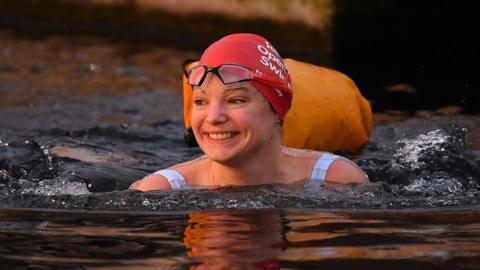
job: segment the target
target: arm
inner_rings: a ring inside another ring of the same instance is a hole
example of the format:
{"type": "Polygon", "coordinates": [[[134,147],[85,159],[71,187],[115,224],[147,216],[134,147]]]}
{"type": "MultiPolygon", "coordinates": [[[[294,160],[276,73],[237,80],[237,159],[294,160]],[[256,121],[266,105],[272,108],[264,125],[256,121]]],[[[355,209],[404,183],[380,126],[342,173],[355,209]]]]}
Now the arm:
{"type": "Polygon", "coordinates": [[[150,174],[143,178],[143,179],[135,181],[135,182],[130,185],[129,189],[133,189],[141,191],[163,190],[171,190],[171,186],[170,184],[164,176],[155,174],[150,174]]]}
{"type": "Polygon", "coordinates": [[[330,166],[326,175],[325,180],[328,182],[339,183],[343,184],[352,183],[364,183],[369,182],[367,174],[359,167],[353,162],[349,160],[340,158],[334,161],[330,166]]]}

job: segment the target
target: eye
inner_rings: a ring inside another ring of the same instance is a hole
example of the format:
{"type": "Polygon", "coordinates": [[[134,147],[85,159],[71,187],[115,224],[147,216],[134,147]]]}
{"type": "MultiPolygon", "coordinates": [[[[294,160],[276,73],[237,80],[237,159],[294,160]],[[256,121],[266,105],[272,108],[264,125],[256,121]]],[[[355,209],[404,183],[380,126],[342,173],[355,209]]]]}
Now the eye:
{"type": "Polygon", "coordinates": [[[195,98],[194,101],[194,103],[196,106],[200,106],[208,104],[207,103],[205,99],[199,98],[195,98]]]}
{"type": "Polygon", "coordinates": [[[228,101],[228,103],[235,104],[242,104],[248,101],[244,98],[236,97],[232,97],[234,98],[229,98],[228,101]]]}

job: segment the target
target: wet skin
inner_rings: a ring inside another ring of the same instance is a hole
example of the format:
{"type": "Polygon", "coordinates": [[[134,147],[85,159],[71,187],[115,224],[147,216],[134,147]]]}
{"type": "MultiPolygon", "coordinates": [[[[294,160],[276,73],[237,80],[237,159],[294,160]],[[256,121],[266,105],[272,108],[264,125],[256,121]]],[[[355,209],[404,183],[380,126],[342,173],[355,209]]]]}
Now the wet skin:
{"type": "Polygon", "coordinates": [[[210,77],[203,88],[194,90],[193,95],[192,128],[199,145],[206,155],[213,161],[234,166],[244,163],[264,151],[272,148],[277,150],[280,140],[280,120],[273,112],[264,97],[249,84],[244,84],[236,88],[226,89],[217,77],[209,73],[210,77]]]}
{"type": "MultiPolygon", "coordinates": [[[[235,185],[284,184],[291,184],[306,180],[310,177],[312,169],[317,159],[321,156],[322,152],[288,148],[281,146],[281,126],[279,117],[274,113],[267,100],[254,88],[248,84],[239,85],[234,88],[226,88],[217,77],[209,73],[209,77],[202,87],[193,90],[192,129],[199,145],[207,156],[171,167],[183,175],[189,186],[210,187],[235,185]]],[[[340,183],[359,182],[369,182],[366,174],[352,162],[345,160],[336,160],[331,164],[326,177],[327,181],[340,183]]],[[[149,175],[140,181],[133,183],[131,188],[145,191],[149,190],[170,189],[170,185],[162,175],[149,175]]]]}

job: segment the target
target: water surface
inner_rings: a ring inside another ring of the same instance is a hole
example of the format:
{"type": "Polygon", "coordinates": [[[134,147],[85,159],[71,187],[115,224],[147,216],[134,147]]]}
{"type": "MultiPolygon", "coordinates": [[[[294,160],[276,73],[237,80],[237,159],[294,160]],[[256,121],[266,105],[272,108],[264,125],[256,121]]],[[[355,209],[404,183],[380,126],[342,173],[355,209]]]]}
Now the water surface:
{"type": "Polygon", "coordinates": [[[121,212],[69,212],[40,209],[2,209],[0,213],[0,256],[3,266],[9,269],[78,269],[78,265],[90,269],[350,269],[404,269],[408,267],[416,269],[477,269],[480,265],[480,221],[478,209],[440,209],[408,211],[311,211],[287,209],[198,212],[165,214],[121,212]]]}
{"type": "Polygon", "coordinates": [[[110,269],[203,269],[320,269],[403,269],[407,267],[430,269],[479,269],[480,141],[480,117],[469,115],[436,115],[432,112],[400,121],[391,121],[375,126],[370,143],[360,152],[343,154],[351,158],[369,174],[371,183],[358,185],[326,185],[314,188],[300,186],[266,186],[141,193],[126,189],[131,182],[151,172],[201,155],[200,149],[187,147],[183,141],[182,104],[179,75],[181,60],[195,53],[150,46],[133,48],[125,44],[114,44],[101,39],[52,37],[36,40],[22,39],[1,31],[0,48],[0,237],[0,259],[7,269],[70,269],[87,268],[110,269]]]}

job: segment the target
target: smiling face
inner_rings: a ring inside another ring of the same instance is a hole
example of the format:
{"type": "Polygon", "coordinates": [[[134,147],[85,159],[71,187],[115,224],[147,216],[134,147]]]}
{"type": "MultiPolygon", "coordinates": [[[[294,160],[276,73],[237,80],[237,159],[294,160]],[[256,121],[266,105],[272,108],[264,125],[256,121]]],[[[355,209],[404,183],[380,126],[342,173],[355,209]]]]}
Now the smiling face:
{"type": "Polygon", "coordinates": [[[247,83],[231,88],[226,89],[220,80],[215,75],[209,74],[210,78],[205,82],[203,87],[194,89],[193,94],[192,127],[194,134],[199,145],[204,152],[211,160],[221,163],[235,164],[249,158],[260,152],[273,147],[280,147],[280,131],[279,118],[272,110],[268,102],[257,90],[247,83]]]}

